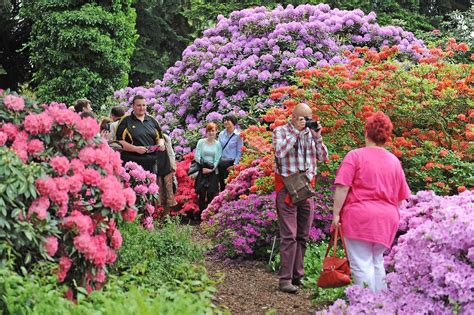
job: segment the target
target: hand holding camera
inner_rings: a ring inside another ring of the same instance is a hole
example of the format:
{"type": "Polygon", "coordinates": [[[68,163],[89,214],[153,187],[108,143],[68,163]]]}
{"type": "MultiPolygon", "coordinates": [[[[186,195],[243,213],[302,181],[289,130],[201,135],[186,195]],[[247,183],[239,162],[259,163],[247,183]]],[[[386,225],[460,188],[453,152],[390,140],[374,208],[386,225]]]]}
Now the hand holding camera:
{"type": "Polygon", "coordinates": [[[305,127],[309,128],[310,129],[316,131],[314,132],[319,132],[321,129],[322,128],[319,121],[314,121],[310,118],[309,117],[305,117],[305,127]]]}

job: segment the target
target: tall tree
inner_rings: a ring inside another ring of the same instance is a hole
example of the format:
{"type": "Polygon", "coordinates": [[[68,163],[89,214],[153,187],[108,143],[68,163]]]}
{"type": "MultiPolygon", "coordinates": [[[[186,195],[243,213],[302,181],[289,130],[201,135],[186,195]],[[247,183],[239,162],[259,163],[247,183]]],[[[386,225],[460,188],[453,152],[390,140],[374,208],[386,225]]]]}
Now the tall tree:
{"type": "Polygon", "coordinates": [[[42,101],[61,101],[70,104],[76,99],[86,97],[90,99],[96,107],[105,102],[107,97],[112,95],[114,90],[122,88],[128,84],[128,73],[130,69],[130,60],[136,39],[135,24],[136,14],[131,5],[132,0],[98,0],[94,1],[74,0],[25,0],[22,9],[22,14],[33,22],[30,40],[28,46],[31,52],[30,60],[34,68],[33,79],[32,83],[36,90],[38,98],[42,101]]]}
{"type": "Polygon", "coordinates": [[[180,58],[182,52],[191,41],[193,30],[181,12],[190,5],[190,0],[137,0],[133,5],[137,13],[137,21],[136,26],[139,38],[136,44],[136,48],[131,60],[132,68],[130,76],[131,85],[142,85],[161,77],[170,65],[180,58]]]}
{"type": "Polygon", "coordinates": [[[21,3],[19,0],[13,0],[11,1],[0,1],[0,19],[1,23],[0,32],[0,88],[18,90],[19,84],[28,81],[31,77],[31,67],[28,60],[30,55],[27,50],[22,48],[29,38],[31,28],[31,24],[28,20],[20,18],[19,14],[21,3]]]}

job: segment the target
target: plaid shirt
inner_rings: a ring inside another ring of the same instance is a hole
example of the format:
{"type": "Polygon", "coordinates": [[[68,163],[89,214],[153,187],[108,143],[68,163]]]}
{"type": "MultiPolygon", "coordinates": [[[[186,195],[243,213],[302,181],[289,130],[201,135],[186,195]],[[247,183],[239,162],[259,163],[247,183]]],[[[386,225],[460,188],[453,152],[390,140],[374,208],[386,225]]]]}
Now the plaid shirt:
{"type": "Polygon", "coordinates": [[[285,177],[298,171],[304,171],[310,181],[316,174],[317,170],[316,161],[325,162],[328,158],[328,152],[326,147],[323,143],[322,137],[314,139],[309,128],[299,131],[290,123],[275,129],[273,133],[273,144],[278,164],[275,170],[278,174],[285,177]]]}

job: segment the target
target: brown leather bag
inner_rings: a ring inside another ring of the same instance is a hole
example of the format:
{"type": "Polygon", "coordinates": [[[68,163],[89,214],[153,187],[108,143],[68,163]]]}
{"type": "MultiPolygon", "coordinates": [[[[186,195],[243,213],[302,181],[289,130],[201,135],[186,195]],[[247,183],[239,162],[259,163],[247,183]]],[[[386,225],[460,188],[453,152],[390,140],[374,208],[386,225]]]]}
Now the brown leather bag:
{"type": "Polygon", "coordinates": [[[350,275],[350,269],[349,262],[346,257],[347,257],[347,253],[340,225],[337,225],[332,234],[331,239],[329,243],[323,263],[323,267],[317,282],[318,287],[323,288],[335,288],[345,286],[351,283],[350,275]],[[344,250],[345,254],[345,258],[340,258],[336,256],[337,248],[338,235],[340,235],[344,250]],[[328,256],[332,245],[333,247],[333,256],[328,256]]]}
{"type": "Polygon", "coordinates": [[[312,197],[316,195],[310,184],[306,176],[305,172],[300,172],[296,173],[290,175],[286,177],[282,177],[285,187],[290,195],[291,199],[294,204],[312,197]]]}

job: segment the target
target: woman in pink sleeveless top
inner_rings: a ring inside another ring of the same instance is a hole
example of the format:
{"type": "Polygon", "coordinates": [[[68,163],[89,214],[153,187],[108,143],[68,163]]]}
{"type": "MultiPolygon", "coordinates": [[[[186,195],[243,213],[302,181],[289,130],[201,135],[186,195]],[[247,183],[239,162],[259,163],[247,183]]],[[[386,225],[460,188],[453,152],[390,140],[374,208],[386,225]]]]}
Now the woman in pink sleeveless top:
{"type": "Polygon", "coordinates": [[[377,112],[366,121],[365,130],[366,146],[349,152],[345,157],[340,166],[335,180],[336,188],[334,199],[333,225],[341,224],[345,240],[354,283],[368,286],[372,291],[376,292],[387,288],[385,281],[385,271],[383,263],[383,253],[391,246],[398,228],[399,220],[398,208],[403,200],[409,197],[410,193],[400,161],[392,154],[384,149],[384,145],[392,133],[393,126],[389,118],[381,112],[377,112]]]}

